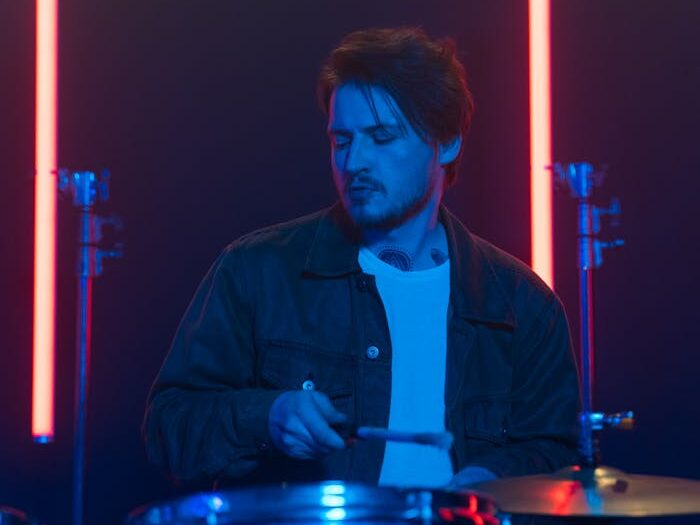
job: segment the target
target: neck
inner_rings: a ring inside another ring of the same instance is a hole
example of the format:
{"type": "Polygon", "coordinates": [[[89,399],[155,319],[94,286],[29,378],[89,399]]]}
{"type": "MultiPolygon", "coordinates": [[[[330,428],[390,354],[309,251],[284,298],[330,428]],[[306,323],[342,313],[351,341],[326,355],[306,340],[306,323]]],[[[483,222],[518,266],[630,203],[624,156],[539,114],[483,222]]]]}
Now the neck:
{"type": "Polygon", "coordinates": [[[439,198],[431,201],[421,211],[404,222],[394,227],[387,229],[363,229],[363,241],[366,247],[382,260],[404,271],[429,269],[443,263],[447,258],[447,244],[444,230],[438,219],[439,205],[439,198]]]}

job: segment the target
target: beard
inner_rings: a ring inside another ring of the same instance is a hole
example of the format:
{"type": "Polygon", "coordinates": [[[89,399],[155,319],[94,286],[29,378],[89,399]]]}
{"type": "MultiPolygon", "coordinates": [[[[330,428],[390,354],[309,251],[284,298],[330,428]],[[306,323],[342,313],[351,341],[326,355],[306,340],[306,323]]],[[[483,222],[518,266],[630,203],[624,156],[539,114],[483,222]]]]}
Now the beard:
{"type": "Polygon", "coordinates": [[[431,178],[426,185],[416,188],[411,194],[403,196],[400,201],[392,200],[383,186],[377,186],[376,195],[372,194],[366,199],[354,199],[349,193],[347,189],[341,194],[341,199],[347,212],[357,226],[361,229],[381,229],[386,230],[391,229],[404,223],[421,212],[431,200],[435,191],[436,181],[431,178]]]}

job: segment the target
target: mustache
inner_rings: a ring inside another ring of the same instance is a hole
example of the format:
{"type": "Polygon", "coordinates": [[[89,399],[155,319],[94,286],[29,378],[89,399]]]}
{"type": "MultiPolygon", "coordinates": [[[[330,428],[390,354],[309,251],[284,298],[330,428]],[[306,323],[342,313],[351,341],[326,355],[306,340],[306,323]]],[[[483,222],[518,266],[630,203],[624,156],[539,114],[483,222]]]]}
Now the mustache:
{"type": "Polygon", "coordinates": [[[379,191],[384,191],[385,189],[383,184],[378,181],[365,176],[361,176],[357,177],[350,177],[345,181],[344,188],[346,192],[354,188],[368,188],[372,190],[379,191]]]}

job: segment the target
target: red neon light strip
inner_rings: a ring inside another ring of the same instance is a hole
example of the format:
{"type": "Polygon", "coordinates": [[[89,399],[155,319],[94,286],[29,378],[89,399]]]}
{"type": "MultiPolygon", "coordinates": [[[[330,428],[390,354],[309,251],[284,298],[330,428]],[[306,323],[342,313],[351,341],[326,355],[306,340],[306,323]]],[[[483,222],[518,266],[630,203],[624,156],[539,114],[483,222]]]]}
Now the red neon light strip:
{"type": "Polygon", "coordinates": [[[52,441],[54,434],[54,370],[55,324],[55,239],[56,217],[56,125],[57,103],[57,0],[36,0],[36,52],[35,163],[36,171],[35,194],[35,231],[33,359],[32,420],[32,435],[35,440],[41,442],[52,441]]]}
{"type": "Polygon", "coordinates": [[[550,77],[550,0],[529,0],[529,51],[530,73],[530,141],[531,181],[531,247],[532,267],[550,287],[554,288],[553,271],[552,224],[552,172],[548,167],[552,165],[551,142],[551,100],[550,77]]]}

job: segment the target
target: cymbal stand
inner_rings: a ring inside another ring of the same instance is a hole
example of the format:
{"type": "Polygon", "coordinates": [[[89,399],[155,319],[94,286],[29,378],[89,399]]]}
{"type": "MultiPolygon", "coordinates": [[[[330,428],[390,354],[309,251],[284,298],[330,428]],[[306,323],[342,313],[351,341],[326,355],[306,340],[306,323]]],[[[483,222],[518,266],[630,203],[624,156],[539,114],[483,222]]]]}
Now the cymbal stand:
{"type": "Polygon", "coordinates": [[[93,213],[93,208],[97,201],[107,201],[109,197],[109,173],[104,171],[99,179],[93,172],[85,171],[70,173],[66,170],[59,170],[59,191],[72,196],[74,204],[80,211],[77,275],[78,279],[78,303],[76,357],[76,380],[74,416],[73,525],[82,525],[84,508],[85,440],[86,413],[90,368],[91,327],[92,321],[92,280],[102,274],[102,260],[122,256],[122,245],[116,245],[109,251],[97,247],[102,238],[102,226],[109,225],[121,230],[121,221],[115,217],[102,217],[93,213]]]}
{"type": "Polygon", "coordinates": [[[594,186],[602,186],[603,172],[594,172],[592,165],[586,163],[572,163],[565,166],[554,164],[554,171],[559,183],[568,185],[572,196],[577,200],[578,214],[578,248],[581,374],[583,403],[581,412],[579,416],[580,430],[579,450],[582,467],[595,469],[599,462],[599,450],[596,433],[606,427],[630,429],[634,426],[634,414],[630,411],[612,414],[593,411],[594,372],[595,354],[594,333],[593,272],[602,266],[604,250],[625,245],[623,240],[602,241],[597,238],[601,228],[601,218],[607,214],[614,222],[621,214],[621,208],[618,199],[612,199],[610,206],[603,208],[593,205],[591,199],[594,186]]]}

